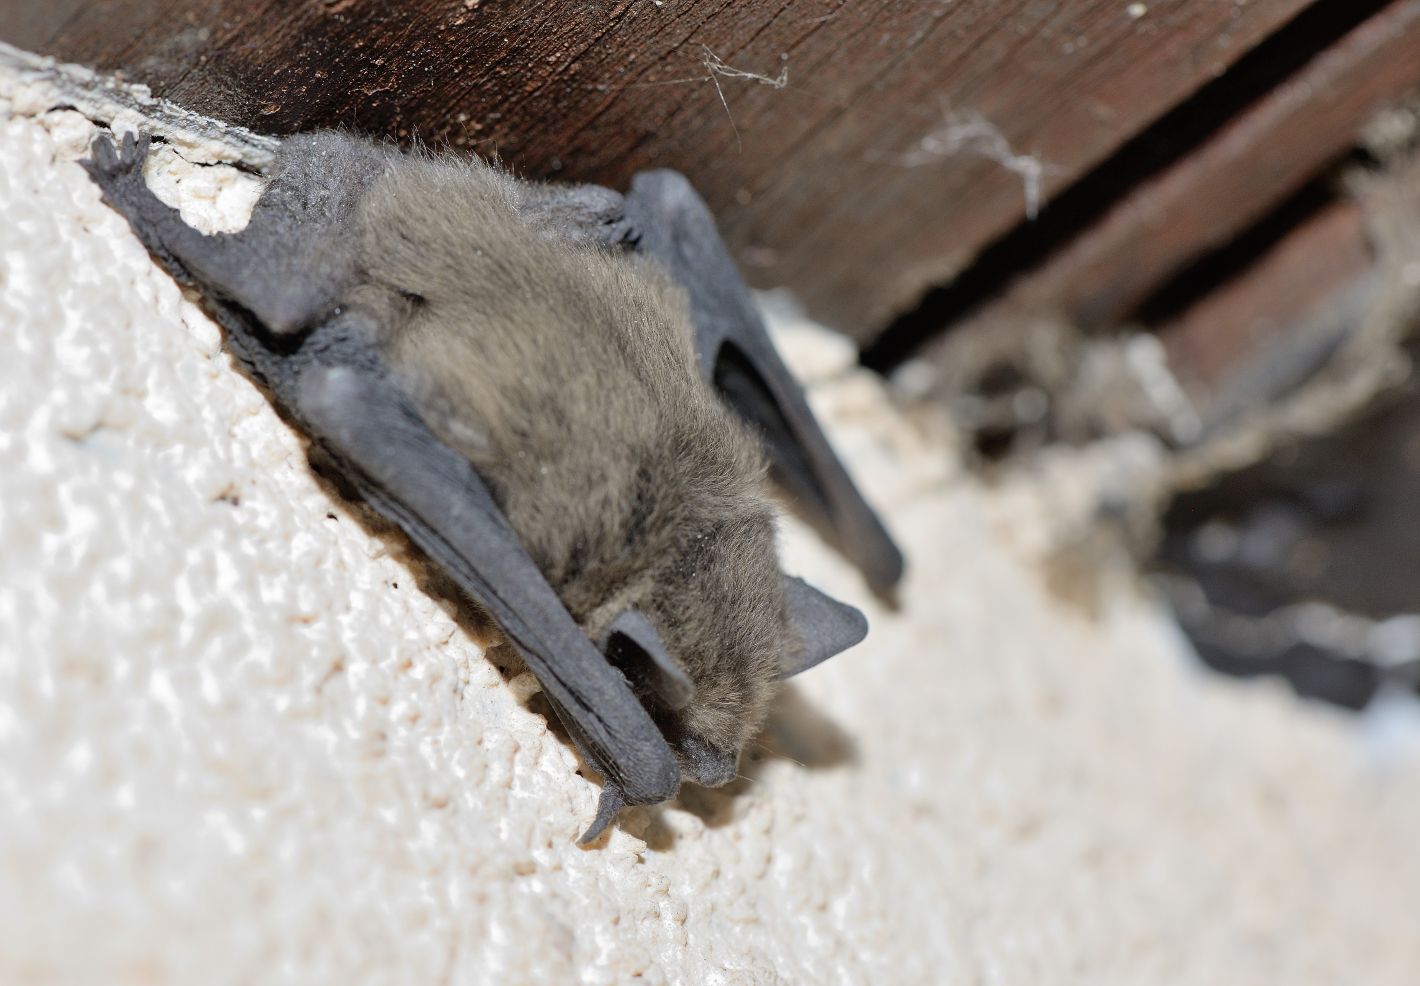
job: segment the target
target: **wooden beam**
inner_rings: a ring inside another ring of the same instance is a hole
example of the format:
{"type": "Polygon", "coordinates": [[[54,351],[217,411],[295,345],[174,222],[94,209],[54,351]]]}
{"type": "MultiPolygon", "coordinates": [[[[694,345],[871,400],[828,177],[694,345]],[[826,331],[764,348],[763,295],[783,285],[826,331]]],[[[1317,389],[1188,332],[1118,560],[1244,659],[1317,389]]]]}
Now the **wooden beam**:
{"type": "Polygon", "coordinates": [[[719,215],[729,239],[759,284],[793,287],[819,317],[862,338],[971,261],[981,247],[1021,221],[1032,193],[1044,202],[1311,4],[1309,0],[1124,3],[1120,0],[956,0],[950,3],[633,0],[515,4],[481,0],[92,0],[49,4],[0,4],[0,38],[126,76],[190,108],[273,134],[331,125],[498,154],[524,173],[622,184],[639,168],[668,166],[688,173],[719,215]]]}
{"type": "MultiPolygon", "coordinates": [[[[1374,112],[1420,84],[1420,0],[1402,0],[1386,6],[1316,58],[1308,67],[1238,116],[1211,141],[1142,184],[1121,200],[1093,227],[957,324],[958,329],[987,332],[996,320],[1029,317],[1045,312],[1060,314],[1085,329],[1109,328],[1131,317],[1149,296],[1192,262],[1242,232],[1351,150],[1361,127],[1374,112]]],[[[935,359],[950,358],[944,341],[928,347],[935,359]]]]}

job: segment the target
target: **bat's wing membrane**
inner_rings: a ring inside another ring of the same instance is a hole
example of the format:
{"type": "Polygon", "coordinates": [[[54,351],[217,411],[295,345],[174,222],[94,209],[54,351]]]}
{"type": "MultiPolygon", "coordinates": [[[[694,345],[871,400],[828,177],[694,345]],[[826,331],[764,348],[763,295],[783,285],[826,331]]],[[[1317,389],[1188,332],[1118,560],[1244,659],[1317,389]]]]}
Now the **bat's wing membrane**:
{"type": "Polygon", "coordinates": [[[589,761],[617,788],[616,797],[629,804],[658,803],[674,796],[681,780],[675,759],[658,728],[620,675],[581,631],[530,558],[469,461],[439,440],[414,413],[400,390],[378,373],[347,364],[326,362],[304,371],[295,389],[294,411],[344,467],[374,508],[397,523],[472,596],[484,605],[533,671],[589,761]]]}
{"type": "Polygon", "coordinates": [[[439,440],[415,413],[370,346],[375,332],[351,313],[319,326],[297,343],[272,337],[270,325],[256,324],[251,313],[261,311],[261,280],[251,268],[252,258],[289,245],[278,223],[229,236],[207,237],[190,228],[146,187],[140,168],[148,146],[129,137],[118,152],[102,138],[87,166],[106,196],[177,279],[202,286],[228,334],[229,347],[331,457],[375,510],[395,523],[469,594],[485,607],[537,677],[586,760],[606,778],[597,817],[583,839],[595,839],[624,804],[654,804],[674,797],[680,782],[679,767],[666,741],[623,677],[583,633],[528,555],[470,461],[439,440]]]}
{"type": "Polygon", "coordinates": [[[688,293],[697,355],[703,373],[730,407],[759,432],[769,454],[775,477],[799,504],[807,519],[860,569],[875,591],[887,595],[901,577],[904,559],[883,525],[862,497],[826,439],[799,386],[776,351],[745,284],[716,229],[711,213],[686,179],[676,172],[664,170],[638,173],[625,197],[626,218],[637,251],[657,260],[688,293]]]}

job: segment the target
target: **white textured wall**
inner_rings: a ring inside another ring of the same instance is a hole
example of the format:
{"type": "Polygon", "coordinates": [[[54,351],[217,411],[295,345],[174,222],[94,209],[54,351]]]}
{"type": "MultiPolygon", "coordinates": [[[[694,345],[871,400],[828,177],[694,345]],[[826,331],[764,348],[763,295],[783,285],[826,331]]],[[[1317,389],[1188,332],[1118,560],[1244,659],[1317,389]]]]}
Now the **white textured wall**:
{"type": "MultiPolygon", "coordinates": [[[[527,702],[535,682],[503,679],[449,614],[418,588],[395,538],[372,536],[309,475],[300,443],[222,352],[218,330],[154,265],[76,165],[91,125],[0,73],[0,936],[0,983],[621,983],[638,976],[650,983],[1414,983],[1420,975],[1420,785],[1404,713],[1358,721],[1295,704],[1282,690],[1200,677],[1153,605],[1119,574],[1093,617],[1044,591],[1039,558],[1089,510],[1095,484],[1150,452],[1126,447],[1061,461],[995,492],[948,468],[950,448],[915,434],[832,340],[801,327],[782,334],[793,360],[816,369],[814,395],[841,445],[902,538],[912,565],[899,614],[874,607],[841,562],[796,528],[785,533],[790,567],[864,605],[874,624],[867,643],[795,684],[745,782],[628,815],[602,848],[578,849],[573,839],[592,814],[597,790],[527,702]]],[[[169,160],[164,187],[184,198],[193,218],[239,214],[252,189],[229,172],[169,160]]]]}

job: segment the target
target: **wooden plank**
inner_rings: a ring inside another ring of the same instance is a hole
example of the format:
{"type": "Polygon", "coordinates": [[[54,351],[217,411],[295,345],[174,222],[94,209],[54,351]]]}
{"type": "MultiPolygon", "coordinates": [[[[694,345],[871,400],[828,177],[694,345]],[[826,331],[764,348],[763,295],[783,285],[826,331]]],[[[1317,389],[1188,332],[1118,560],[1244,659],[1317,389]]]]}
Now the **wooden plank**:
{"type": "MultiPolygon", "coordinates": [[[[1141,185],[1115,205],[1097,225],[956,326],[985,332],[993,322],[1047,312],[1062,313],[1081,328],[1107,328],[1127,319],[1156,290],[1189,263],[1249,227],[1353,147],[1358,130],[1375,111],[1420,83],[1420,0],[1405,0],[1390,5],[1355,29],[1306,68],[1235,119],[1210,142],[1141,185]]],[[[943,343],[930,347],[936,358],[948,358],[943,343]]]]}
{"type": "MultiPolygon", "coordinates": [[[[1209,418],[1219,419],[1275,399],[1275,388],[1298,384],[1355,331],[1369,325],[1375,332],[1374,318],[1401,318],[1406,308],[1397,299],[1406,294],[1405,270],[1411,258],[1414,216],[1420,211],[1420,158],[1402,153],[1385,158],[1386,169],[1367,176],[1365,181],[1348,183],[1346,197],[1335,196],[1292,228],[1287,236],[1223,284],[1161,320],[1156,327],[1174,371],[1209,418]]],[[[1312,198],[1304,191],[1301,202],[1312,198]]]]}
{"type": "Polygon", "coordinates": [[[1322,208],[1240,274],[1175,315],[1157,329],[1174,371],[1203,403],[1228,386],[1229,379],[1281,342],[1284,346],[1290,330],[1318,314],[1359,283],[1374,269],[1360,204],[1342,198],[1322,208]]]}
{"type": "MultiPolygon", "coordinates": [[[[973,0],[920,4],[807,0],[684,2],[680,0],[518,4],[473,0],[302,0],[90,0],[75,11],[56,7],[48,24],[36,24],[32,8],[22,34],[46,53],[124,74],[191,108],[274,134],[329,125],[496,152],[525,173],[623,184],[636,169],[664,165],[688,172],[719,215],[730,240],[759,283],[793,286],[819,317],[862,337],[971,260],[979,248],[1022,219],[1034,168],[1044,201],[1309,5],[1309,0],[1127,4],[1117,0],[973,0]]],[[[17,14],[0,9],[0,38],[15,38],[17,14]]]]}

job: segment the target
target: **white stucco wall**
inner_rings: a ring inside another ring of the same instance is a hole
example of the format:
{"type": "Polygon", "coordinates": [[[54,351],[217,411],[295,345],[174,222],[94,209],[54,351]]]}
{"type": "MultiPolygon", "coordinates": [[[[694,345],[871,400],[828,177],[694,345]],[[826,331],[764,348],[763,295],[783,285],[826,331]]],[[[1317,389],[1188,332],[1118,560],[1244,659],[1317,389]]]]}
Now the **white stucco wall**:
{"type": "MultiPolygon", "coordinates": [[[[7,70],[0,74],[0,949],[1,983],[819,983],[1412,983],[1420,973],[1420,783],[1407,711],[1356,719],[1295,703],[1281,687],[1218,681],[1196,672],[1172,628],[1123,570],[1109,572],[1093,614],[1044,589],[1043,561],[1090,511],[1098,482],[1150,463],[1146,445],[1061,457],[997,490],[951,468],[950,436],[923,438],[834,339],[800,325],[780,332],[792,361],[812,370],[814,398],[841,448],[900,536],[911,562],[898,613],[874,605],[851,570],[794,524],[785,525],[787,567],[864,606],[874,625],[867,643],[794,683],[742,782],[627,816],[601,848],[575,846],[598,792],[527,702],[537,685],[526,676],[506,682],[452,615],[420,589],[395,536],[373,535],[308,472],[301,443],[222,351],[219,331],[153,263],[77,166],[92,126],[7,70]]],[[[155,182],[182,198],[191,219],[231,223],[252,200],[251,180],[170,157],[155,182]]]]}

